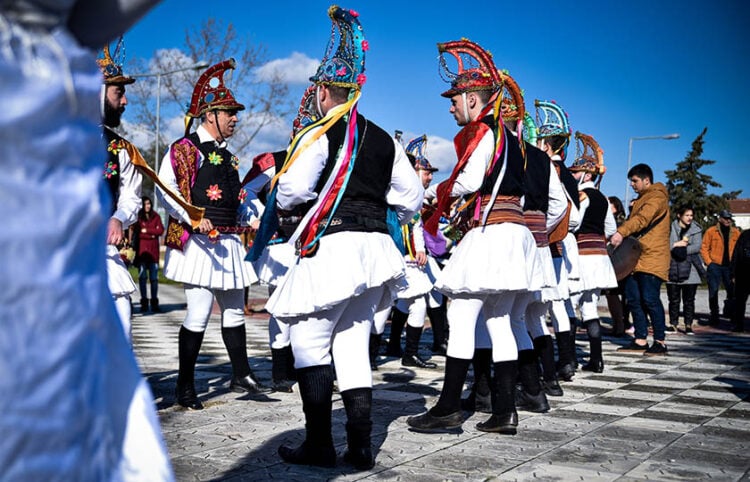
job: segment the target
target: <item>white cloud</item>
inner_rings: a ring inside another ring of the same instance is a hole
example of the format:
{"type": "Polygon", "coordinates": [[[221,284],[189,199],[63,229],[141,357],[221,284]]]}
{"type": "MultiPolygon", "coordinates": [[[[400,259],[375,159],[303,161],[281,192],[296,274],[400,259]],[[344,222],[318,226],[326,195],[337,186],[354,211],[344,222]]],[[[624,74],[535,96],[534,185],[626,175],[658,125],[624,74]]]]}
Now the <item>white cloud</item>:
{"type": "Polygon", "coordinates": [[[270,61],[263,65],[253,70],[257,80],[265,82],[281,80],[280,81],[291,84],[305,84],[309,83],[309,77],[315,74],[320,62],[316,59],[310,58],[304,54],[297,52],[293,52],[289,57],[270,61]]]}

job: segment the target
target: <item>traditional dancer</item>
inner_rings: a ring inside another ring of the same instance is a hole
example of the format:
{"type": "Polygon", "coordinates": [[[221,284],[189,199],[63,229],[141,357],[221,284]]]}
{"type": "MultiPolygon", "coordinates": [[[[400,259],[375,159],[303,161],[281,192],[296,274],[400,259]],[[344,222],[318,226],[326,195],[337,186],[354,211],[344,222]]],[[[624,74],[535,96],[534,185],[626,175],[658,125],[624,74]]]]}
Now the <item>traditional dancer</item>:
{"type": "Polygon", "coordinates": [[[238,112],[244,109],[224,82],[225,72],[234,68],[235,60],[229,59],[210,67],[201,75],[194,88],[186,120],[185,136],[171,144],[161,164],[159,177],[172,192],[177,192],[183,201],[206,210],[196,227],[195,220],[176,198],[165,196],[166,190],[159,185],[157,194],[170,216],[165,241],[167,245],[164,274],[167,278],[183,283],[187,302],[187,313],[179,333],[179,372],[176,390],[177,403],[189,409],[200,410],[203,406],[197,395],[194,384],[194,369],[215,298],[220,307],[222,337],[232,365],[230,390],[240,393],[263,393],[271,390],[258,382],[250,368],[247,357],[243,288],[257,281],[253,268],[244,261],[245,252],[238,234],[248,229],[238,225],[241,200],[241,186],[238,172],[239,160],[226,147],[226,140],[233,135],[238,112]],[[190,132],[191,123],[198,117],[202,122],[195,132],[190,132]]]}
{"type": "Polygon", "coordinates": [[[112,200],[111,216],[107,228],[107,264],[108,282],[120,320],[128,338],[132,343],[131,324],[131,294],[137,290],[130,274],[119,253],[119,245],[123,242],[125,229],[136,222],[141,203],[141,193],[142,175],[133,164],[129,152],[136,148],[113,129],[121,124],[121,117],[127,104],[126,90],[125,86],[135,82],[135,78],[125,76],[122,71],[122,55],[125,53],[121,37],[112,55],[108,45],[103,49],[103,58],[96,60],[103,75],[104,86],[102,102],[103,112],[103,134],[107,148],[107,161],[104,166],[103,177],[109,189],[112,200]]]}
{"type": "Polygon", "coordinates": [[[583,288],[580,298],[581,319],[586,328],[590,346],[589,362],[581,369],[598,373],[603,372],[604,366],[602,351],[601,327],[597,307],[601,290],[617,287],[617,281],[614,270],[606,249],[607,240],[618,230],[607,197],[602,194],[598,188],[605,170],[603,159],[603,152],[594,138],[576,131],[577,153],[575,161],[569,168],[575,178],[579,181],[581,224],[576,236],[578,244],[580,269],[583,288]]]}
{"type": "Polygon", "coordinates": [[[539,100],[535,101],[536,116],[538,120],[537,145],[551,158],[556,173],[563,185],[568,204],[566,216],[567,223],[561,222],[550,235],[550,246],[556,277],[558,298],[552,300],[549,312],[554,328],[558,351],[557,372],[558,378],[567,381],[571,381],[576,369],[576,356],[575,335],[576,329],[575,312],[572,308],[571,295],[577,295],[580,291],[580,276],[578,268],[578,250],[575,234],[580,222],[578,184],[565,165],[565,159],[571,135],[567,114],[558,103],[539,100]]]}
{"type": "Polygon", "coordinates": [[[315,103],[320,119],[299,132],[290,146],[285,164],[274,180],[258,234],[261,242],[275,229],[276,214],[286,218],[300,216],[299,226],[287,241],[297,248],[300,258],[289,270],[266,305],[269,312],[289,326],[299,390],[306,422],[306,437],[301,446],[294,448],[284,445],[279,448],[279,455],[288,463],[323,466],[335,466],[336,457],[331,430],[333,382],[332,360],[335,365],[336,377],[347,416],[347,451],[343,458],[359,470],[372,469],[374,462],[371,447],[372,378],[368,356],[368,345],[374,317],[389,309],[397,291],[404,288],[404,261],[389,233],[389,220],[406,223],[422,205],[423,189],[402,148],[389,134],[356,112],[364,76],[366,42],[356,12],[333,6],[327,11],[333,23],[331,39],[319,69],[311,79],[315,86],[315,103]]]}
{"type": "Polygon", "coordinates": [[[524,194],[524,159],[518,139],[501,124],[500,111],[502,80],[489,54],[478,45],[467,40],[438,44],[442,72],[451,80],[451,88],[441,95],[451,100],[450,112],[462,128],[454,142],[457,149],[458,161],[450,177],[437,187],[437,211],[425,224],[425,236],[436,236],[440,214],[445,214],[456,197],[465,196],[469,198],[459,211],[469,216],[464,224],[470,227],[452,254],[436,283],[438,289],[452,298],[448,313],[450,328],[444,383],[438,403],[424,414],[410,417],[407,422],[411,428],[425,431],[459,427],[463,422],[460,404],[460,396],[475,349],[475,328],[481,313],[492,343],[494,376],[492,390],[492,417],[476,426],[479,430],[515,434],[518,421],[514,399],[515,386],[518,370],[518,353],[510,322],[510,311],[518,293],[542,288],[534,285],[535,242],[523,219],[521,198],[524,194]],[[452,55],[459,65],[456,74],[450,71],[445,60],[446,54],[452,55]]]}

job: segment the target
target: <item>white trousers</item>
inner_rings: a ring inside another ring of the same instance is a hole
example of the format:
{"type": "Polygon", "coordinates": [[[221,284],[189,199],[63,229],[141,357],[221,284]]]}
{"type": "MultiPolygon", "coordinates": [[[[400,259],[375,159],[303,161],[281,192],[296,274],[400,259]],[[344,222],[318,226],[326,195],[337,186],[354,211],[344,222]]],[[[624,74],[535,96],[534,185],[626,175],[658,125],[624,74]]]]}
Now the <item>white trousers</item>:
{"type": "Polygon", "coordinates": [[[558,333],[568,331],[571,329],[570,322],[566,308],[566,300],[555,300],[551,302],[550,315],[555,332],[558,333]]]}
{"type": "Polygon", "coordinates": [[[408,314],[407,321],[407,325],[417,328],[421,328],[424,327],[427,308],[427,300],[429,294],[406,300],[399,299],[396,304],[396,308],[400,311],[408,314]]]}
{"type": "Polygon", "coordinates": [[[598,311],[598,304],[600,292],[598,288],[593,290],[586,290],[581,293],[579,303],[580,305],[581,319],[583,322],[599,318],[598,311]]]}
{"type": "Polygon", "coordinates": [[[526,324],[526,309],[530,303],[534,300],[537,292],[521,292],[514,300],[511,310],[511,326],[517,347],[518,351],[533,349],[533,343],[528,331],[526,324]]]}
{"type": "Polygon", "coordinates": [[[472,359],[476,348],[492,348],[493,362],[511,361],[517,359],[516,343],[511,328],[511,310],[516,294],[513,290],[497,294],[485,295],[472,295],[473,297],[456,296],[451,299],[447,314],[450,331],[448,343],[447,355],[454,358],[465,359],[472,359]]]}
{"type": "Polygon", "coordinates": [[[372,378],[369,359],[369,339],[378,306],[382,306],[381,301],[388,288],[382,286],[368,289],[359,295],[336,305],[330,309],[300,317],[284,318],[283,322],[289,324],[291,343],[297,369],[334,363],[340,392],[357,388],[372,388],[372,378]]]}
{"type": "Polygon", "coordinates": [[[182,326],[193,332],[202,332],[206,329],[213,306],[215,298],[221,310],[221,322],[223,327],[233,328],[244,324],[244,292],[242,288],[226,290],[211,289],[193,285],[185,284],[184,290],[187,303],[187,314],[182,326]]]}
{"type": "Polygon", "coordinates": [[[132,324],[131,320],[132,314],[132,310],[130,300],[130,295],[118,296],[113,297],[117,313],[127,338],[132,347],[132,324]]]}

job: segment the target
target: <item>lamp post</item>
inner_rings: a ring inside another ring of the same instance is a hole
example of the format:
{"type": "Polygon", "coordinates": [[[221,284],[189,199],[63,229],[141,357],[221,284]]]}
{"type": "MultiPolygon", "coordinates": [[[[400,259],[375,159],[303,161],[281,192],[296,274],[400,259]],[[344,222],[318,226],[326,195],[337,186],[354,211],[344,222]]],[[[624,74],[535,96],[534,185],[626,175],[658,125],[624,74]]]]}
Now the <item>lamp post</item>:
{"type": "MultiPolygon", "coordinates": [[[[631,167],[632,151],[633,141],[640,140],[646,140],[659,139],[670,140],[679,138],[681,134],[675,133],[671,134],[656,136],[629,137],[629,145],[627,167],[626,175],[630,171],[631,167]]],[[[630,186],[630,182],[629,177],[626,183],[625,197],[624,195],[626,209],[628,209],[628,195],[630,186]]]]}

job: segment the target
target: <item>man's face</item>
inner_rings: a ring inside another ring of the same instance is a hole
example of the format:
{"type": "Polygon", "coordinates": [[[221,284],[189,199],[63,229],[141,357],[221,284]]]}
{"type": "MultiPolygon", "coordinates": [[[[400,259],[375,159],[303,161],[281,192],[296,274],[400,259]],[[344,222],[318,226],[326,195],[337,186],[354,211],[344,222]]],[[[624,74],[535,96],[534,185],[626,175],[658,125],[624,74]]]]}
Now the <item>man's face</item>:
{"type": "Polygon", "coordinates": [[[719,222],[724,226],[731,226],[732,222],[731,218],[729,218],[719,217],[719,222]]]}
{"type": "Polygon", "coordinates": [[[106,87],[104,109],[104,124],[110,127],[116,127],[120,125],[122,115],[128,102],[125,93],[125,87],[121,85],[110,85],[106,87]]]}
{"type": "Polygon", "coordinates": [[[237,110],[218,110],[217,114],[214,118],[220,133],[225,138],[229,138],[234,134],[235,126],[238,120],[237,114],[237,110]]]}
{"type": "Polygon", "coordinates": [[[433,172],[429,170],[421,169],[418,170],[418,171],[422,184],[425,189],[429,186],[433,178],[433,172]]]}
{"type": "Polygon", "coordinates": [[[635,193],[639,194],[651,185],[649,178],[641,178],[635,175],[630,178],[630,184],[635,193]]]}
{"type": "Polygon", "coordinates": [[[451,105],[449,111],[453,116],[456,121],[457,125],[462,126],[466,125],[468,122],[466,121],[467,117],[465,110],[467,106],[464,104],[462,94],[458,94],[450,98],[451,105]]]}

